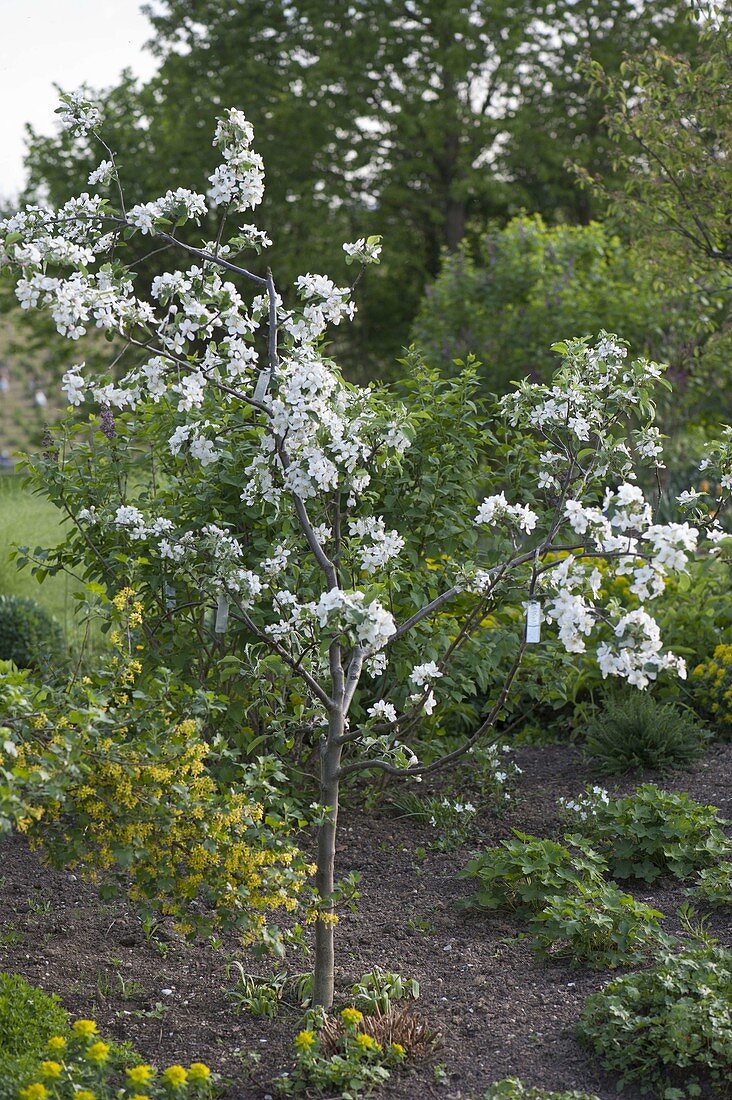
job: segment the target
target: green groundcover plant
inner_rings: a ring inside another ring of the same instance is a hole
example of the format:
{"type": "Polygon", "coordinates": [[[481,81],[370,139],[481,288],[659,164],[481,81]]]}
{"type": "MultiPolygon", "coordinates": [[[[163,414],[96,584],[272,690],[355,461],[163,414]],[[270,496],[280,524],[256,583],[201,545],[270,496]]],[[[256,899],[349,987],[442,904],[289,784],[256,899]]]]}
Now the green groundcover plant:
{"type": "Polygon", "coordinates": [[[598,1055],[604,1067],[618,1077],[618,1088],[633,1084],[643,1092],[670,1100],[701,1095],[704,1078],[712,1081],[721,1096],[728,1095],[732,1082],[732,951],[709,944],[697,944],[675,953],[667,950],[650,968],[615,979],[587,999],[578,1028],[580,1042],[598,1055]]]}
{"type": "Polygon", "coordinates": [[[601,787],[588,787],[585,794],[576,799],[562,800],[568,820],[607,862],[612,876],[619,879],[638,878],[651,883],[666,873],[683,880],[694,872],[714,865],[729,855],[732,845],[723,831],[724,822],[715,806],[698,804],[684,793],[664,791],[647,783],[625,798],[613,799],[601,787]]]}
{"type": "Polygon", "coordinates": [[[514,830],[516,839],[503,841],[499,846],[488,849],[470,861],[460,875],[462,879],[477,880],[477,892],[465,903],[470,907],[487,910],[508,909],[529,920],[543,908],[551,896],[571,894],[578,886],[601,886],[606,865],[601,857],[580,837],[574,837],[572,845],[563,845],[555,841],[533,837],[514,830]]]}
{"type": "Polygon", "coordinates": [[[561,1091],[548,1090],[540,1087],[527,1086],[518,1078],[512,1077],[493,1083],[483,1096],[483,1100],[600,1100],[595,1094],[591,1094],[577,1090],[561,1091]]]}
{"type": "Polygon", "coordinates": [[[698,874],[695,885],[690,893],[709,906],[723,908],[732,908],[732,859],[727,859],[714,866],[705,868],[698,874]]]}
{"type": "Polygon", "coordinates": [[[0,1100],[15,1100],[19,1087],[30,1079],[34,1068],[45,1050],[49,1039],[57,1033],[67,1034],[69,1026],[67,1014],[56,997],[30,985],[20,976],[0,972],[0,1100]]]}
{"type": "Polygon", "coordinates": [[[640,961],[659,944],[661,938],[660,927],[661,913],[620,890],[614,883],[586,886],[580,882],[572,892],[547,898],[544,907],[532,918],[533,946],[540,956],[566,958],[597,968],[616,967],[640,961]]]}

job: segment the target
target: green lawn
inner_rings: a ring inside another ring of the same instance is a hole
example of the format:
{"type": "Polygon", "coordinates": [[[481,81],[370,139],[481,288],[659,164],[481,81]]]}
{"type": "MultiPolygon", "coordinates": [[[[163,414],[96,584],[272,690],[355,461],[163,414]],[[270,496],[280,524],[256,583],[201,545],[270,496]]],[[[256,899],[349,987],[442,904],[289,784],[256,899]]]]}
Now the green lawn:
{"type": "Polygon", "coordinates": [[[54,577],[47,577],[41,585],[31,574],[30,569],[18,570],[16,563],[9,560],[9,554],[15,545],[51,547],[61,541],[67,527],[59,510],[43,497],[34,495],[23,485],[23,479],[13,476],[0,476],[0,593],[34,598],[48,611],[56,617],[64,630],[67,642],[71,645],[80,642],[82,632],[74,620],[75,601],[72,594],[82,587],[72,579],[60,574],[54,577]]]}

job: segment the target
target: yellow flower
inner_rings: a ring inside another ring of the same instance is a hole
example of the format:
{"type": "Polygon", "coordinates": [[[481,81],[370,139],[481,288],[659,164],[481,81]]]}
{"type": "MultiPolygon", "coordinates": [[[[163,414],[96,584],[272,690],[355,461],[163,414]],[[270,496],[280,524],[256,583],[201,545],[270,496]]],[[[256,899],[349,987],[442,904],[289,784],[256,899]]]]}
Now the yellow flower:
{"type": "Polygon", "coordinates": [[[101,1064],[107,1060],[111,1046],[103,1041],[99,1041],[92,1044],[86,1051],[84,1057],[88,1060],[97,1064],[101,1064]]]}
{"type": "Polygon", "coordinates": [[[49,1038],[47,1045],[48,1050],[53,1053],[62,1053],[65,1049],[67,1045],[67,1042],[65,1038],[61,1036],[56,1035],[49,1038]]]}
{"type": "Polygon", "coordinates": [[[19,1094],[20,1100],[47,1100],[49,1094],[46,1086],[41,1083],[34,1083],[21,1090],[19,1094]]]}
{"type": "Polygon", "coordinates": [[[126,1069],[126,1074],[132,1085],[144,1085],[153,1079],[155,1071],[153,1067],[147,1064],[140,1064],[140,1065],[126,1069]]]}
{"type": "MultiPolygon", "coordinates": [[[[131,1098],[131,1100],[152,1100],[148,1095],[138,1094],[134,1094],[131,1098]]],[[[74,1100],[78,1100],[78,1093],[74,1099],[74,1100]]]]}
{"type": "Polygon", "coordinates": [[[312,1048],[316,1042],[315,1032],[312,1030],[301,1030],[296,1037],[294,1041],[294,1045],[299,1051],[304,1052],[312,1048]]]}
{"type": "Polygon", "coordinates": [[[93,1020],[79,1019],[74,1022],[72,1026],[74,1032],[78,1035],[84,1038],[90,1038],[97,1033],[98,1030],[97,1025],[93,1020]]]}
{"type": "Polygon", "coordinates": [[[397,1042],[391,1043],[389,1049],[392,1054],[400,1059],[405,1058],[406,1051],[403,1045],[397,1042]]]}
{"type": "Polygon", "coordinates": [[[208,1081],[211,1076],[211,1071],[208,1066],[200,1062],[190,1064],[188,1072],[190,1081],[194,1083],[203,1083],[208,1081]]]}
{"type": "Polygon", "coordinates": [[[89,1090],[84,1089],[78,1091],[74,1093],[74,1100],[96,1100],[95,1094],[89,1090]]]}
{"type": "Polygon", "coordinates": [[[351,1025],[355,1026],[362,1021],[363,1015],[360,1011],[352,1007],[348,1007],[343,1009],[340,1015],[342,1022],[348,1026],[351,1025]]]}
{"type": "Polygon", "coordinates": [[[356,1035],[355,1042],[359,1048],[364,1051],[381,1051],[382,1049],[381,1045],[371,1036],[364,1033],[356,1035]]]}
{"type": "Polygon", "coordinates": [[[44,1077],[51,1079],[56,1079],[60,1077],[63,1069],[63,1067],[60,1063],[50,1060],[48,1061],[44,1061],[41,1065],[41,1072],[44,1077]]]}
{"type": "Polygon", "coordinates": [[[165,1069],[162,1075],[166,1082],[174,1088],[179,1088],[186,1084],[188,1077],[186,1070],[181,1065],[172,1065],[165,1069]]]}

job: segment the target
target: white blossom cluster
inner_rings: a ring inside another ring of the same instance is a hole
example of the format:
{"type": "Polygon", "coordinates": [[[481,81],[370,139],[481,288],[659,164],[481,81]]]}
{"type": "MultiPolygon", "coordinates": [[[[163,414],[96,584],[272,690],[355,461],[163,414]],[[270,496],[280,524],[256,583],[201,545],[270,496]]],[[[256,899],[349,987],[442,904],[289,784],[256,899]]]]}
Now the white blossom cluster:
{"type": "Polygon", "coordinates": [[[342,246],[347,258],[347,262],[359,262],[363,264],[378,263],[382,249],[380,242],[381,237],[371,237],[367,239],[361,238],[352,243],[344,243],[342,246]]]}
{"type": "Polygon", "coordinates": [[[264,168],[261,156],[251,149],[254,135],[252,126],[241,111],[231,108],[218,122],[213,143],[221,149],[224,160],[209,177],[211,187],[208,194],[213,204],[217,206],[226,205],[239,212],[249,210],[260,204],[264,195],[264,168]]]}
{"type": "Polygon", "coordinates": [[[143,235],[153,232],[161,220],[172,222],[193,219],[197,224],[207,211],[205,197],[185,188],[178,188],[174,191],[168,190],[165,195],[151,202],[134,205],[127,213],[127,222],[139,230],[143,235]]]}
{"type": "Polygon", "coordinates": [[[582,538],[590,549],[604,555],[617,556],[616,573],[632,575],[631,591],[641,599],[653,599],[664,592],[664,579],[671,573],[682,571],[686,568],[690,555],[697,550],[699,530],[686,523],[653,524],[651,508],[638,487],[630,483],[624,483],[616,490],[606,490],[602,508],[588,506],[577,500],[567,500],[565,507],[565,516],[573,532],[582,538]]]}
{"type": "Polygon", "coordinates": [[[513,525],[527,534],[533,531],[538,521],[538,516],[528,506],[519,504],[509,504],[503,492],[502,493],[485,498],[479,507],[475,520],[478,524],[490,527],[500,523],[507,523],[513,525]]]}
{"type": "MultiPolygon", "coordinates": [[[[637,486],[625,482],[615,491],[607,489],[602,507],[588,506],[576,500],[567,500],[564,515],[573,532],[583,539],[584,547],[577,556],[571,553],[543,575],[541,584],[554,590],[544,609],[545,618],[557,624],[559,638],[568,652],[580,653],[586,650],[586,640],[597,625],[597,599],[602,583],[600,571],[580,555],[586,553],[612,560],[614,573],[631,577],[630,589],[640,600],[652,600],[663,593],[666,579],[670,574],[684,571],[698,543],[698,530],[685,523],[654,524],[650,507],[637,486]]],[[[642,689],[664,668],[684,677],[686,672],[683,660],[670,653],[663,653],[658,624],[644,609],[640,608],[622,616],[614,625],[611,640],[598,643],[597,658],[602,674],[622,677],[642,689]]]]}
{"type": "MultiPolygon", "coordinates": [[[[631,449],[619,437],[618,424],[624,423],[628,410],[639,404],[642,395],[663,373],[662,366],[645,360],[628,361],[626,348],[613,337],[602,336],[592,348],[584,340],[556,346],[567,356],[567,362],[552,385],[537,385],[524,380],[515,391],[501,398],[501,405],[510,423],[515,426],[530,426],[549,446],[539,456],[538,488],[559,491],[562,477],[577,460],[569,455],[568,443],[572,451],[583,448],[592,456],[595,473],[601,477],[611,470],[627,478],[632,475],[631,449]]],[[[636,453],[658,466],[662,465],[660,436],[657,428],[649,426],[635,433],[634,444],[636,453]]]]}
{"type": "Polygon", "coordinates": [[[80,90],[63,96],[61,106],[57,111],[62,127],[76,136],[84,136],[101,125],[101,114],[97,106],[92,103],[80,90]]]}
{"type": "Polygon", "coordinates": [[[607,790],[599,786],[594,786],[587,789],[585,793],[574,799],[559,799],[560,805],[576,820],[583,823],[595,816],[600,805],[608,805],[610,800],[607,790]]]}
{"type": "Polygon", "coordinates": [[[613,642],[609,643],[601,642],[597,650],[597,659],[603,677],[610,675],[620,676],[637,688],[644,688],[664,669],[674,672],[682,679],[686,679],[686,666],[683,659],[671,653],[663,653],[659,627],[655,619],[641,608],[625,614],[615,626],[613,642]]]}
{"type": "Polygon", "coordinates": [[[348,531],[351,537],[359,540],[357,556],[362,571],[368,574],[375,574],[385,567],[390,561],[398,556],[405,544],[404,538],[395,530],[387,531],[382,517],[368,517],[349,521],[348,531]]]}
{"type": "MultiPolygon", "coordinates": [[[[305,344],[293,348],[278,370],[269,404],[271,433],[262,434],[259,452],[244,472],[249,480],[242,493],[242,500],[249,505],[261,500],[278,504],[284,491],[297,494],[304,501],[336,489],[349,492],[349,506],[353,505],[371,480],[369,468],[376,441],[382,443],[382,456],[388,460],[385,438],[374,439],[374,418],[365,394],[347,389],[312,346],[305,344]],[[285,462],[276,442],[277,438],[287,440],[287,458],[285,462]]],[[[392,456],[409,446],[407,436],[393,433],[392,456]]],[[[396,540],[390,539],[382,551],[395,550],[396,540]]]]}

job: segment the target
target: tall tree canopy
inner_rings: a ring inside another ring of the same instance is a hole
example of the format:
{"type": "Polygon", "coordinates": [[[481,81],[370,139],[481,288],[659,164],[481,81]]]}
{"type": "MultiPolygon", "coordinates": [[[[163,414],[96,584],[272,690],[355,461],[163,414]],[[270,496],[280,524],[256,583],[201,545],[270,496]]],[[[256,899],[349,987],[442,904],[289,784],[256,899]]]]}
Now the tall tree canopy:
{"type": "MultiPolygon", "coordinates": [[[[171,184],[194,186],[215,163],[209,137],[215,116],[227,104],[241,107],[256,127],[258,146],[268,166],[268,190],[262,217],[278,228],[272,260],[288,281],[300,269],[304,255],[314,270],[337,270],[338,241],[379,231],[386,237],[383,265],[364,293],[361,319],[348,350],[351,366],[362,373],[392,356],[405,341],[427,279],[438,273],[441,250],[455,251],[470,225],[508,216],[522,205],[570,220],[585,220],[590,202],[563,167],[568,156],[580,156],[593,172],[609,165],[599,107],[590,100],[587,77],[577,75],[575,62],[582,56],[599,59],[608,72],[618,71],[624,50],[663,41],[675,45],[692,33],[686,0],[373,0],[160,0],[146,9],[155,33],[150,46],[161,61],[158,74],[140,90],[128,75],[104,97],[110,135],[133,199],[149,198],[171,184]]],[[[83,182],[66,136],[43,137],[31,131],[28,159],[31,189],[47,188],[53,200],[83,182]]],[[[94,168],[95,154],[90,151],[82,170],[94,168]]]]}

